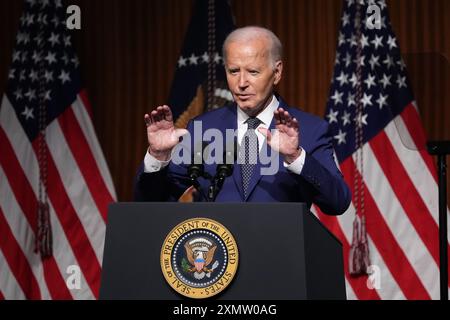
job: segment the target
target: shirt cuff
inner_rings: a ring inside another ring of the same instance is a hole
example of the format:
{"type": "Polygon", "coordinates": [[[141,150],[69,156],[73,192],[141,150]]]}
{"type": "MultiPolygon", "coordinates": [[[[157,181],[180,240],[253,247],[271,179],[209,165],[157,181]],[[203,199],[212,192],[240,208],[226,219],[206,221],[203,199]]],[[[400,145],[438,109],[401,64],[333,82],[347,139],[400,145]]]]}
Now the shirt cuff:
{"type": "Polygon", "coordinates": [[[291,162],[293,163],[288,164],[285,162],[283,162],[284,167],[286,168],[293,173],[300,175],[302,171],[305,161],[306,156],[306,152],[303,148],[301,154],[295,161],[291,162]]]}
{"type": "Polygon", "coordinates": [[[161,161],[150,155],[148,151],[147,152],[144,159],[144,172],[149,173],[157,172],[163,169],[164,168],[170,163],[171,159],[170,159],[166,161],[161,161]]]}

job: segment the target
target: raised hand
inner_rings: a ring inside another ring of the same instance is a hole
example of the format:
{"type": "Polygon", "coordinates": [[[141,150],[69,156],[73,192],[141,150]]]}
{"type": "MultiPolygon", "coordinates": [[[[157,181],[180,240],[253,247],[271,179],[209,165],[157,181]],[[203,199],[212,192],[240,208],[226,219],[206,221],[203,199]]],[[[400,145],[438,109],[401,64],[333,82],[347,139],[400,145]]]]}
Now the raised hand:
{"type": "Polygon", "coordinates": [[[149,146],[148,150],[151,155],[161,161],[169,160],[173,148],[179,143],[179,138],[189,132],[185,129],[177,129],[174,125],[172,113],[170,109],[166,104],[162,106],[159,106],[149,114],[144,114],[144,120],[147,126],[147,134],[149,146]]]}
{"type": "Polygon", "coordinates": [[[276,129],[273,134],[267,128],[259,128],[258,130],[265,136],[270,147],[284,156],[286,162],[291,163],[297,159],[300,155],[302,150],[299,147],[299,124],[296,118],[292,117],[289,113],[282,108],[280,108],[274,111],[275,125],[276,129]]]}

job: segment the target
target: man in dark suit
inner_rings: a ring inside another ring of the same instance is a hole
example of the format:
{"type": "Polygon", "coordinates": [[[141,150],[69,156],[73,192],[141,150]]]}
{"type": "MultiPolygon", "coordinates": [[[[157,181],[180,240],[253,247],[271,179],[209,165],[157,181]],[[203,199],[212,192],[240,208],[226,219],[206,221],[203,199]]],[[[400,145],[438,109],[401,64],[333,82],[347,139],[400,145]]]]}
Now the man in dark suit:
{"type": "MultiPolygon", "coordinates": [[[[216,201],[229,202],[305,202],[309,205],[316,203],[324,213],[332,215],[342,214],[347,208],[351,200],[350,191],[334,161],[333,149],[328,131],[328,123],[319,118],[289,106],[273,90],[281,79],[283,68],[281,42],[270,30],[258,27],[247,27],[234,30],[225,40],[223,52],[228,85],[236,103],[204,114],[193,120],[201,122],[203,133],[209,129],[218,129],[225,137],[225,130],[236,129],[236,140],[239,147],[239,157],[231,177],[225,179],[223,186],[217,196],[216,201]],[[271,158],[276,170],[263,175],[261,160],[256,155],[261,153],[264,145],[268,145],[270,154],[280,156],[271,158]]],[[[178,146],[181,137],[187,135],[194,136],[194,121],[190,122],[187,129],[175,129],[170,108],[166,105],[158,107],[144,117],[146,123],[149,146],[148,151],[136,177],[135,190],[135,201],[176,201],[192,183],[187,174],[187,164],[176,164],[172,158],[174,149],[178,146]]],[[[209,180],[200,177],[198,187],[204,192],[209,187],[209,180]]],[[[214,176],[218,164],[206,164],[204,171],[214,176]]]]}

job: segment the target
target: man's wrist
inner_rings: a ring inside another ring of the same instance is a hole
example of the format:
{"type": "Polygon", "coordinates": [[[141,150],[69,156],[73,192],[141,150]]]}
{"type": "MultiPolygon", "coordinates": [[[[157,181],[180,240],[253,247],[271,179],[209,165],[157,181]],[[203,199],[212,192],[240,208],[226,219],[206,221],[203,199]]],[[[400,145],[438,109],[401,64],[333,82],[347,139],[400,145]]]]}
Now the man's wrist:
{"type": "Polygon", "coordinates": [[[161,161],[157,159],[152,155],[147,151],[144,158],[144,172],[149,173],[157,172],[161,170],[166,167],[170,163],[170,159],[166,161],[161,161]]]}
{"type": "Polygon", "coordinates": [[[167,161],[170,159],[171,153],[172,152],[163,151],[165,152],[158,152],[153,150],[152,151],[150,147],[147,150],[149,154],[155,158],[156,159],[160,161],[167,161]]]}
{"type": "Polygon", "coordinates": [[[299,146],[296,151],[296,152],[291,155],[287,155],[283,158],[286,158],[284,159],[287,164],[291,164],[292,163],[300,156],[302,152],[302,150],[299,146]]]}

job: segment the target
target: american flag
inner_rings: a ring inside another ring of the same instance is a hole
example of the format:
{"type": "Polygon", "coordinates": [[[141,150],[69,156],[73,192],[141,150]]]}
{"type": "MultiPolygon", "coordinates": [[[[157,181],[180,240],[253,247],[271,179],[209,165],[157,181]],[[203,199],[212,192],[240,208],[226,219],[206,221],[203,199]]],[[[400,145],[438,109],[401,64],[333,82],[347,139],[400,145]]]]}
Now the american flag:
{"type": "Polygon", "coordinates": [[[80,84],[79,63],[71,44],[71,36],[66,27],[66,12],[60,0],[27,0],[21,19],[6,92],[1,100],[0,119],[0,296],[6,299],[92,299],[97,297],[99,289],[107,207],[116,197],[112,181],[92,124],[92,111],[85,92],[80,84]],[[38,227],[38,202],[48,199],[49,213],[53,247],[52,254],[47,258],[35,252],[38,227]],[[80,271],[80,284],[78,288],[76,278],[78,267],[80,271]]]}
{"type": "Polygon", "coordinates": [[[233,101],[231,94],[228,90],[222,56],[222,45],[227,35],[235,29],[229,1],[225,0],[195,0],[192,16],[184,40],[170,92],[169,103],[178,127],[185,127],[188,121],[204,112],[220,107],[233,101]]]}
{"type": "Polygon", "coordinates": [[[347,183],[352,188],[353,202],[345,214],[337,218],[326,216],[318,212],[320,218],[338,237],[343,243],[346,274],[347,294],[349,299],[439,299],[438,193],[437,176],[433,158],[427,154],[425,147],[425,134],[409,84],[397,40],[392,30],[385,1],[369,1],[351,0],[345,2],[342,16],[333,78],[325,117],[329,123],[337,158],[347,183]],[[352,277],[349,272],[351,262],[349,255],[352,242],[355,210],[360,224],[365,217],[370,261],[370,279],[366,276],[352,277]],[[365,23],[372,13],[366,14],[369,5],[377,5],[381,13],[381,28],[371,28],[365,23]]]}

